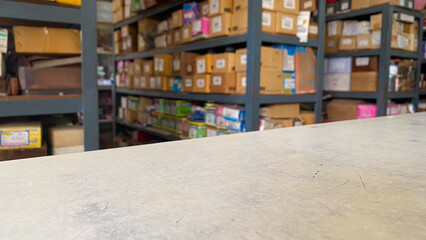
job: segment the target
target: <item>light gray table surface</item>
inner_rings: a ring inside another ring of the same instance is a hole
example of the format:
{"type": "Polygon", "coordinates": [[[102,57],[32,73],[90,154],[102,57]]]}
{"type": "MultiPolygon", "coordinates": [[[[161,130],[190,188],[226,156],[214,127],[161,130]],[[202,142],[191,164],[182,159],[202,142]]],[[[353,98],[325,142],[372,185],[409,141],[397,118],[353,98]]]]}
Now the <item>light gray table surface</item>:
{"type": "Polygon", "coordinates": [[[341,122],[226,136],[67,155],[5,162],[0,162],[0,239],[62,239],[348,239],[426,239],[426,113],[405,116],[341,122]]]}

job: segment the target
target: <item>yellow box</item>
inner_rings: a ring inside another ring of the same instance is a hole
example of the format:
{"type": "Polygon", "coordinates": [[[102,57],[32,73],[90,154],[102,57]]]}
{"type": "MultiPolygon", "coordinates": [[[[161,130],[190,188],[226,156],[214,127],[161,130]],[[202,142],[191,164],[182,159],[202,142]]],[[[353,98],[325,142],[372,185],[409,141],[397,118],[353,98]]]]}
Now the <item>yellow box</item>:
{"type": "Polygon", "coordinates": [[[0,149],[19,148],[41,148],[42,142],[42,128],[40,122],[30,122],[26,123],[18,123],[4,124],[0,125],[0,149]]]}
{"type": "Polygon", "coordinates": [[[74,5],[81,6],[81,0],[56,0],[56,2],[61,3],[74,5]]]}

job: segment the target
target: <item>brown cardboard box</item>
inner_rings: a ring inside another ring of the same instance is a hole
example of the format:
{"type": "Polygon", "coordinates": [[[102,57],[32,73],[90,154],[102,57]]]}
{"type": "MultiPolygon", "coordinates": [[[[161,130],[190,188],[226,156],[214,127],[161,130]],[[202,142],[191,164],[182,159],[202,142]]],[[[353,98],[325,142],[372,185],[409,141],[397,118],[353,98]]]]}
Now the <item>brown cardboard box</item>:
{"type": "Polygon", "coordinates": [[[172,66],[173,76],[180,77],[184,76],[185,75],[189,75],[194,74],[195,70],[195,61],[196,57],[200,56],[199,54],[188,52],[178,52],[173,55],[173,59],[172,66]]]}
{"type": "Polygon", "coordinates": [[[371,34],[367,34],[365,35],[360,35],[356,36],[356,49],[361,50],[370,49],[372,48],[371,39],[371,34]]]}
{"type": "MultiPolygon", "coordinates": [[[[351,1],[351,9],[354,10],[368,8],[370,5],[370,0],[353,0],[355,1],[351,1]]],[[[372,0],[373,2],[376,0],[372,0]]]]}
{"type": "Polygon", "coordinates": [[[300,13],[299,12],[300,3],[299,0],[275,0],[277,1],[276,6],[277,11],[285,13],[296,14],[300,13]]]}
{"type": "Polygon", "coordinates": [[[297,15],[293,14],[277,12],[276,17],[277,17],[276,22],[276,32],[278,33],[296,36],[297,30],[297,15]]]}
{"type": "Polygon", "coordinates": [[[133,87],[133,82],[134,84],[133,77],[133,76],[129,74],[128,73],[125,77],[125,82],[123,87],[128,89],[132,89],[133,87]]]}
{"type": "Polygon", "coordinates": [[[271,11],[265,11],[265,9],[262,13],[262,31],[268,33],[275,33],[276,31],[276,13],[271,11]]]}
{"type": "Polygon", "coordinates": [[[339,45],[338,49],[341,50],[347,50],[349,51],[356,50],[356,37],[351,37],[341,36],[339,41],[339,45]]]}
{"type": "Polygon", "coordinates": [[[173,91],[174,79],[174,77],[168,77],[167,84],[167,90],[165,91],[173,91]]]}
{"type": "Polygon", "coordinates": [[[300,5],[299,7],[300,11],[307,11],[314,12],[316,9],[316,0],[300,0],[300,5]]]}
{"type": "Polygon", "coordinates": [[[115,42],[114,45],[114,53],[115,55],[119,55],[122,51],[122,43],[120,42],[115,42]]]}
{"type": "Polygon", "coordinates": [[[378,73],[376,72],[352,72],[351,75],[351,91],[368,92],[377,92],[378,73]]]}
{"type": "Polygon", "coordinates": [[[365,72],[378,71],[378,57],[376,56],[372,57],[353,57],[352,60],[352,72],[365,72]]]}
{"type": "Polygon", "coordinates": [[[308,39],[311,40],[318,40],[318,36],[319,32],[318,24],[313,22],[310,22],[308,32],[308,39]]]}
{"type": "Polygon", "coordinates": [[[121,41],[121,35],[122,37],[121,29],[117,29],[119,30],[115,30],[114,33],[114,43],[117,42],[121,41]]]}
{"type": "Polygon", "coordinates": [[[193,92],[200,93],[210,93],[210,92],[211,74],[202,74],[200,75],[196,75],[194,76],[193,87],[193,92]]]}
{"type": "Polygon", "coordinates": [[[232,14],[230,13],[226,13],[219,15],[210,18],[210,36],[211,38],[230,35],[232,30],[232,14]]]}
{"type": "Polygon", "coordinates": [[[138,49],[137,41],[137,37],[136,35],[132,35],[130,36],[129,36],[122,38],[122,52],[125,53],[129,53],[136,52],[138,49]]]}
{"type": "Polygon", "coordinates": [[[213,60],[214,58],[212,54],[207,54],[200,56],[196,57],[196,74],[200,74],[211,73],[213,72],[213,68],[214,62],[213,60]]]}
{"type": "Polygon", "coordinates": [[[370,6],[373,6],[380,5],[388,3],[392,5],[399,5],[399,1],[401,0],[370,0],[370,6]]]}
{"type": "Polygon", "coordinates": [[[339,37],[326,37],[325,42],[325,53],[334,53],[338,52],[338,49],[339,37]]]}
{"type": "Polygon", "coordinates": [[[411,51],[413,52],[417,52],[418,46],[418,34],[416,33],[412,33],[408,34],[409,36],[409,44],[407,48],[405,50],[411,51]]]}
{"type": "Polygon", "coordinates": [[[84,145],[83,128],[82,126],[64,126],[62,127],[53,127],[49,129],[49,137],[51,144],[52,147],[64,147],[73,146],[84,145]]]}
{"type": "Polygon", "coordinates": [[[154,72],[154,61],[152,60],[144,60],[142,64],[143,65],[143,69],[142,70],[144,75],[152,75],[154,72]]]}
{"type": "Polygon", "coordinates": [[[124,38],[129,37],[127,36],[132,36],[137,34],[137,28],[131,25],[128,25],[121,27],[121,37],[124,38]]]}
{"type": "Polygon", "coordinates": [[[208,0],[204,1],[200,3],[200,8],[201,16],[203,17],[207,17],[209,13],[209,4],[208,0]]]}
{"type": "Polygon", "coordinates": [[[316,116],[315,112],[305,111],[301,111],[299,115],[299,116],[303,122],[304,125],[311,125],[316,123],[316,116]]]}
{"type": "Polygon", "coordinates": [[[246,92],[247,79],[246,78],[246,72],[237,72],[236,75],[236,94],[245,94],[246,92]]]}
{"type": "MultiPolygon", "coordinates": [[[[262,0],[262,9],[265,10],[276,11],[277,9],[277,0],[262,0]]],[[[239,10],[248,8],[248,0],[234,0],[234,13],[239,10]]]]}
{"type": "Polygon", "coordinates": [[[155,76],[150,76],[149,79],[149,89],[152,90],[157,90],[157,77],[155,76]]]}
{"type": "Polygon", "coordinates": [[[137,120],[137,111],[129,109],[124,109],[124,122],[129,123],[135,123],[137,120]]]}
{"type": "Polygon", "coordinates": [[[133,83],[132,86],[133,84],[133,89],[140,89],[140,83],[141,79],[140,81],[141,76],[139,75],[133,75],[132,81],[133,79],[133,83]]]}
{"type": "Polygon", "coordinates": [[[327,23],[326,30],[326,37],[338,37],[342,35],[343,21],[338,20],[336,21],[332,21],[327,23]]]}
{"type": "Polygon", "coordinates": [[[382,26],[382,14],[374,14],[376,15],[371,15],[370,18],[370,30],[381,30],[382,26]]]}
{"type": "Polygon", "coordinates": [[[232,13],[233,7],[233,1],[229,0],[209,0],[209,11],[208,16],[210,17],[225,13],[232,13]]]}
{"type": "Polygon", "coordinates": [[[213,57],[213,63],[214,61],[213,69],[212,73],[223,73],[235,71],[235,53],[225,53],[221,54],[214,54],[213,57]]]}
{"type": "Polygon", "coordinates": [[[150,76],[148,75],[144,75],[140,76],[140,83],[139,88],[142,89],[150,89],[150,76]]]}
{"type": "Polygon", "coordinates": [[[120,9],[124,6],[124,0],[113,0],[112,2],[113,12],[114,12],[120,9]]]}
{"type": "MultiPolygon", "coordinates": [[[[167,91],[168,87],[168,81],[169,77],[167,76],[156,76],[155,79],[155,87],[154,89],[163,91],[167,91]]],[[[152,88],[152,85],[149,86],[152,88]]]]}
{"type": "Polygon", "coordinates": [[[194,76],[192,75],[187,75],[189,76],[184,76],[183,78],[184,92],[193,92],[194,86],[194,82],[193,84],[194,78],[194,76]]]}
{"type": "Polygon", "coordinates": [[[142,63],[144,61],[141,59],[134,59],[134,74],[136,75],[140,75],[143,73],[142,69],[143,71],[143,67],[142,63]]]}
{"type": "Polygon", "coordinates": [[[178,45],[182,43],[182,29],[180,28],[176,29],[174,32],[173,40],[174,45],[178,45]]]}
{"type": "Polygon", "coordinates": [[[138,33],[137,38],[137,43],[138,51],[143,51],[150,50],[155,47],[153,42],[151,41],[153,40],[146,39],[148,38],[143,35],[144,34],[138,33]]]}
{"type": "Polygon", "coordinates": [[[182,44],[187,43],[192,41],[192,25],[187,25],[181,28],[182,33],[180,34],[181,36],[181,42],[182,44]]]}
{"type": "Polygon", "coordinates": [[[316,93],[316,73],[317,72],[316,65],[317,60],[315,54],[311,48],[307,48],[305,52],[299,52],[295,54],[295,78],[296,88],[295,86],[296,93],[316,93]]]}
{"type": "Polygon", "coordinates": [[[296,118],[299,116],[300,112],[300,104],[277,104],[273,105],[270,105],[266,107],[261,108],[259,114],[267,118],[296,118]]]}
{"type": "Polygon", "coordinates": [[[123,20],[124,20],[124,9],[122,8],[116,11],[114,11],[113,16],[113,22],[114,24],[119,22],[123,20]]]}
{"type": "Polygon", "coordinates": [[[381,30],[376,30],[372,32],[371,37],[371,49],[379,49],[381,44],[381,30]]]}
{"type": "Polygon", "coordinates": [[[146,19],[142,19],[138,21],[138,32],[143,34],[146,35],[152,36],[156,33],[157,29],[158,21],[153,19],[147,18],[146,19]]]}
{"type": "Polygon", "coordinates": [[[134,67],[134,63],[129,61],[126,61],[125,64],[125,70],[129,75],[133,75],[135,74],[134,67]]]}
{"type": "Polygon", "coordinates": [[[44,145],[40,148],[28,149],[2,149],[0,152],[0,161],[11,160],[23,159],[39,157],[47,156],[47,147],[48,146],[44,145]]]}
{"type": "MultiPolygon", "coordinates": [[[[232,31],[237,34],[242,34],[246,32],[247,32],[248,21],[248,9],[246,8],[247,9],[242,9],[237,11],[232,14],[232,31]]],[[[263,10],[262,15],[262,31],[264,32],[271,33],[275,33],[276,31],[276,12],[263,10]]]]}
{"type": "Polygon", "coordinates": [[[72,29],[53,28],[43,27],[36,27],[14,26],[13,31],[15,47],[16,53],[28,53],[65,54],[81,54],[81,48],[80,31],[72,29]]]}
{"type": "Polygon", "coordinates": [[[173,56],[172,55],[168,55],[164,54],[166,55],[158,55],[154,56],[154,73],[157,74],[161,75],[170,76],[172,75],[172,60],[173,56]]]}
{"type": "Polygon", "coordinates": [[[293,119],[267,119],[267,121],[273,123],[275,129],[291,127],[294,127],[295,125],[295,120],[293,119]]]}
{"type": "Polygon", "coordinates": [[[282,94],[283,90],[283,83],[284,75],[282,71],[275,71],[262,68],[260,74],[260,93],[263,94],[282,94]]]}
{"type": "Polygon", "coordinates": [[[362,100],[357,100],[337,99],[333,99],[332,101],[328,103],[326,107],[327,109],[327,120],[334,121],[350,120],[357,119],[357,105],[364,103],[362,100]]]}
{"type": "Polygon", "coordinates": [[[235,72],[230,72],[226,73],[213,73],[211,76],[210,93],[215,93],[232,94],[236,92],[236,76],[235,72]]]}
{"type": "Polygon", "coordinates": [[[157,4],[157,0],[145,0],[146,9],[147,8],[149,8],[155,6],[157,4]]]}
{"type": "Polygon", "coordinates": [[[173,29],[177,28],[182,27],[183,14],[182,10],[178,10],[172,13],[171,21],[172,19],[171,23],[170,28],[173,29]]]}
{"type": "Polygon", "coordinates": [[[277,49],[269,47],[266,47],[262,46],[261,49],[261,67],[266,70],[277,71],[282,71],[283,67],[283,54],[282,50],[277,49]]]}
{"type": "Polygon", "coordinates": [[[246,71],[247,61],[247,49],[238,49],[235,53],[235,61],[236,71],[239,72],[246,71]]]}
{"type": "Polygon", "coordinates": [[[167,46],[167,34],[163,34],[159,35],[154,38],[154,42],[155,48],[166,48],[167,46]]]}
{"type": "Polygon", "coordinates": [[[173,46],[174,42],[174,38],[173,40],[174,34],[174,30],[170,30],[166,35],[167,48],[168,47],[169,47],[173,46]]]}

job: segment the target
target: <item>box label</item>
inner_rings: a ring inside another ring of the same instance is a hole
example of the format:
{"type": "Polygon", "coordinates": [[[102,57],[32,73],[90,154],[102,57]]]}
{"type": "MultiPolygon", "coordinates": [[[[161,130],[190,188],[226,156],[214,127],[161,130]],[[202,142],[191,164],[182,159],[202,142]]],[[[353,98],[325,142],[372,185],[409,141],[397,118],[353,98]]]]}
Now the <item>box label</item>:
{"type": "Polygon", "coordinates": [[[29,131],[12,131],[8,132],[1,132],[1,143],[0,141],[1,147],[16,147],[25,146],[29,145],[29,131]]]}
{"type": "Polygon", "coordinates": [[[155,87],[159,89],[160,88],[162,87],[162,81],[161,80],[162,78],[158,76],[159,77],[156,77],[155,87]]]}
{"type": "Polygon", "coordinates": [[[207,4],[205,5],[203,5],[202,10],[202,15],[205,15],[203,16],[208,15],[209,11],[209,5],[207,4]]]}
{"type": "Polygon", "coordinates": [[[217,131],[214,129],[207,129],[207,137],[217,136],[217,131]]]}
{"type": "Polygon", "coordinates": [[[364,39],[359,41],[358,42],[358,46],[360,47],[364,47],[368,46],[368,39],[364,39]]]}
{"type": "Polygon", "coordinates": [[[368,66],[369,64],[369,57],[360,57],[356,58],[355,63],[356,61],[356,66],[368,66]]]}
{"type": "Polygon", "coordinates": [[[405,0],[399,0],[399,5],[403,7],[405,7],[405,0]]]}
{"type": "Polygon", "coordinates": [[[179,42],[180,40],[180,33],[181,32],[177,31],[175,33],[175,42],[179,42]]]}
{"type": "Polygon", "coordinates": [[[206,113],[206,121],[205,121],[206,123],[211,125],[215,125],[215,113],[213,112],[209,113],[206,113]]]}
{"type": "Polygon", "coordinates": [[[192,87],[192,79],[185,79],[185,87],[192,87]]]}
{"type": "Polygon", "coordinates": [[[197,79],[197,88],[204,88],[205,86],[205,79],[197,79]]]}
{"type": "Polygon", "coordinates": [[[243,65],[247,65],[247,54],[245,54],[241,56],[240,59],[240,63],[243,65]]]}
{"type": "Polygon", "coordinates": [[[183,31],[183,39],[188,39],[189,37],[189,29],[187,28],[186,27],[183,31]]]}
{"type": "Polygon", "coordinates": [[[273,10],[274,8],[274,0],[263,0],[262,2],[262,6],[263,8],[273,10]]]}
{"type": "Polygon", "coordinates": [[[375,45],[380,45],[381,39],[381,32],[379,31],[375,32],[373,32],[372,35],[372,45],[377,46],[375,45]]]}
{"type": "Polygon", "coordinates": [[[147,81],[145,80],[147,80],[145,76],[142,76],[140,80],[141,80],[140,85],[142,88],[146,88],[147,86],[147,81]]]}
{"type": "Polygon", "coordinates": [[[266,12],[263,12],[262,15],[262,25],[269,26],[271,26],[271,14],[266,12]]]}
{"type": "Polygon", "coordinates": [[[169,88],[172,88],[174,84],[174,78],[170,78],[169,81],[169,88]]]}
{"type": "Polygon", "coordinates": [[[210,13],[213,14],[219,13],[219,0],[210,0],[210,13]]]}
{"type": "Polygon", "coordinates": [[[201,32],[202,28],[202,25],[201,20],[197,20],[193,22],[192,27],[192,32],[195,33],[201,32]]]}
{"type": "Polygon", "coordinates": [[[219,59],[221,60],[217,60],[216,63],[216,68],[219,69],[224,69],[226,64],[225,59],[219,59]]]}
{"type": "Polygon", "coordinates": [[[206,60],[204,59],[200,59],[202,60],[198,60],[197,63],[197,73],[205,73],[206,71],[206,60]]]}
{"type": "Polygon", "coordinates": [[[222,31],[222,16],[218,16],[212,19],[212,33],[217,33],[222,31]]]}
{"type": "Polygon", "coordinates": [[[173,15],[173,23],[175,26],[178,25],[179,21],[179,17],[178,19],[179,16],[177,15],[173,15]]]}
{"type": "Polygon", "coordinates": [[[307,9],[312,7],[313,5],[312,1],[307,1],[309,2],[305,2],[304,5],[304,9],[307,9]]]}
{"type": "Polygon", "coordinates": [[[246,87],[247,85],[247,79],[248,78],[244,77],[242,79],[241,85],[242,87],[246,87]]]}
{"type": "Polygon", "coordinates": [[[341,10],[345,10],[349,9],[349,3],[348,2],[344,2],[342,3],[341,4],[341,10]]]}
{"type": "Polygon", "coordinates": [[[150,73],[150,65],[144,65],[144,73],[150,73]]]}
{"type": "Polygon", "coordinates": [[[222,77],[220,76],[214,76],[213,79],[213,85],[218,86],[222,85],[222,77]]]}
{"type": "Polygon", "coordinates": [[[335,43],[335,41],[333,40],[329,40],[327,44],[328,44],[328,47],[334,47],[335,43]]]}
{"type": "Polygon", "coordinates": [[[290,9],[295,10],[296,8],[296,1],[294,0],[284,0],[284,8],[286,9],[290,9]]]}
{"type": "Polygon", "coordinates": [[[412,8],[411,9],[415,6],[413,6],[413,1],[409,1],[408,4],[408,8],[412,8]]]}
{"type": "Polygon", "coordinates": [[[293,29],[293,25],[294,23],[293,18],[284,16],[282,18],[282,25],[281,25],[283,29],[293,30],[291,29],[293,29]]]}
{"type": "Polygon", "coordinates": [[[404,47],[408,46],[409,41],[408,38],[404,37],[406,36],[398,35],[397,38],[397,43],[399,48],[406,48],[404,47]]]}
{"type": "Polygon", "coordinates": [[[414,22],[414,16],[402,13],[401,12],[400,17],[401,21],[404,21],[412,23],[414,22]]]}
{"type": "Polygon", "coordinates": [[[164,59],[160,58],[156,58],[155,61],[155,70],[159,72],[164,72],[164,59]]]}
{"type": "Polygon", "coordinates": [[[332,5],[330,6],[328,6],[327,9],[327,14],[333,14],[334,12],[334,6],[332,5]]]}
{"type": "Polygon", "coordinates": [[[337,22],[335,21],[331,22],[329,22],[328,25],[328,36],[336,36],[337,34],[337,22]]]}
{"type": "Polygon", "coordinates": [[[174,59],[173,62],[173,71],[180,71],[181,69],[181,63],[180,59],[174,59]]]}
{"type": "Polygon", "coordinates": [[[318,34],[318,26],[311,25],[310,27],[309,25],[309,33],[312,34],[318,34]]]}
{"type": "Polygon", "coordinates": [[[154,77],[150,77],[150,88],[155,89],[156,87],[156,78],[154,77]]]}
{"type": "Polygon", "coordinates": [[[295,79],[293,78],[285,78],[284,81],[284,89],[295,89],[295,79]]]}
{"type": "Polygon", "coordinates": [[[344,45],[348,45],[352,44],[352,39],[343,39],[342,44],[344,45]]]}

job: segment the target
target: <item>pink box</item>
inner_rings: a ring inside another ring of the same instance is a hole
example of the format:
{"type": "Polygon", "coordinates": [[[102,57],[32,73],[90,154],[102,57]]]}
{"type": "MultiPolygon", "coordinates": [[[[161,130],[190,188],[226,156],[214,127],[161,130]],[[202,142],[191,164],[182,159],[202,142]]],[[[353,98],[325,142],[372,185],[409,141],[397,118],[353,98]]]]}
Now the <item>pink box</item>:
{"type": "Polygon", "coordinates": [[[400,114],[399,107],[399,106],[395,104],[393,105],[388,105],[387,110],[387,116],[393,116],[398,115],[400,114]]]}
{"type": "Polygon", "coordinates": [[[200,35],[201,38],[206,38],[208,37],[210,33],[210,29],[209,18],[205,17],[202,18],[197,20],[195,20],[192,24],[192,34],[193,38],[197,39],[200,35]]]}
{"type": "Polygon", "coordinates": [[[217,105],[215,110],[216,114],[216,126],[223,127],[227,126],[225,124],[225,120],[223,116],[223,113],[224,107],[225,106],[217,105]]]}
{"type": "Polygon", "coordinates": [[[377,117],[377,107],[376,105],[368,104],[359,104],[361,105],[357,105],[357,117],[358,119],[371,118],[377,117]]]}

